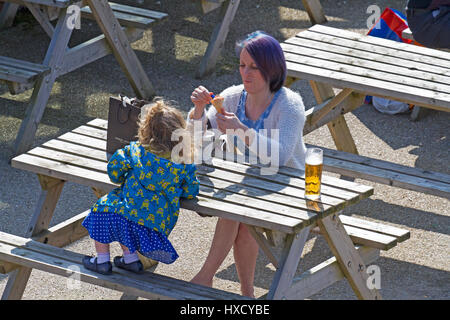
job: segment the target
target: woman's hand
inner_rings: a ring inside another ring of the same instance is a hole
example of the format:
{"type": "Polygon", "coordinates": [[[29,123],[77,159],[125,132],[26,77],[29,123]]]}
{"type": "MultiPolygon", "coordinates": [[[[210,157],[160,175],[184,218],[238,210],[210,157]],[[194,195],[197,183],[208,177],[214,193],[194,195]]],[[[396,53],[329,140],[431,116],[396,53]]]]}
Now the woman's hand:
{"type": "Polygon", "coordinates": [[[230,113],[224,110],[224,114],[217,113],[216,115],[216,119],[219,130],[223,133],[226,133],[227,128],[228,129],[235,130],[240,129],[244,130],[244,132],[248,129],[237,117],[234,113],[230,113]]]}
{"type": "Polygon", "coordinates": [[[204,87],[203,86],[199,86],[192,92],[191,96],[191,100],[193,103],[195,107],[192,117],[196,120],[201,118],[204,111],[205,107],[211,100],[210,92],[204,87]]]}

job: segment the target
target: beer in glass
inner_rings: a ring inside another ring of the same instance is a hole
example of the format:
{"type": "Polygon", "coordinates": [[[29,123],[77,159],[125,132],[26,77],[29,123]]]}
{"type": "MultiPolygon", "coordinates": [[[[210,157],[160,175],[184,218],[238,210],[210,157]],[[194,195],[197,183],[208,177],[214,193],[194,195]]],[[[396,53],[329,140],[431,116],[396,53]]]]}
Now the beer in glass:
{"type": "Polygon", "coordinates": [[[319,199],[320,195],[321,183],[322,170],[323,166],[323,150],[319,148],[308,148],[306,153],[305,162],[305,198],[311,200],[315,200],[319,199]]]}

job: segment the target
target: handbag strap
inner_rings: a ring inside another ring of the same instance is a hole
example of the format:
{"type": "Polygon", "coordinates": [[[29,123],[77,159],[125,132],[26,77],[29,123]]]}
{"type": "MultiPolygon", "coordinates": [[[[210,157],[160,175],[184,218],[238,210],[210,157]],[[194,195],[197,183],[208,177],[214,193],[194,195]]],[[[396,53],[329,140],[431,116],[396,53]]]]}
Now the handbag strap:
{"type": "Polygon", "coordinates": [[[121,102],[124,107],[124,108],[121,107],[117,108],[117,114],[116,116],[117,120],[120,124],[124,124],[129,120],[129,116],[131,111],[131,107],[126,103],[121,102]],[[123,121],[121,121],[119,114],[121,110],[122,109],[127,109],[127,115],[125,120],[123,121]]]}

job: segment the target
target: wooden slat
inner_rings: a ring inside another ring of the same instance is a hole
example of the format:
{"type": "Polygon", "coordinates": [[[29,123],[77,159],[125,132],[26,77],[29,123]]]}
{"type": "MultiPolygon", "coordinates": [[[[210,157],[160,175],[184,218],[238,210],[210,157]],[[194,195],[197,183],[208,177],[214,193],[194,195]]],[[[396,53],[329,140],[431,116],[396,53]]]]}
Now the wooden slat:
{"type": "Polygon", "coordinates": [[[180,202],[182,208],[195,211],[201,214],[212,215],[229,219],[252,225],[256,227],[268,228],[269,229],[286,233],[294,233],[300,231],[305,226],[306,221],[299,219],[279,215],[259,209],[245,208],[239,205],[232,204],[222,200],[216,200],[198,195],[196,200],[189,200],[181,199],[180,202]]]}
{"type": "Polygon", "coordinates": [[[37,147],[27,152],[29,153],[26,154],[35,156],[46,159],[57,161],[62,164],[68,164],[71,166],[76,166],[89,171],[98,172],[103,174],[107,174],[107,162],[103,161],[99,161],[81,156],[51,149],[44,148],[40,147],[37,147]]]}
{"type": "Polygon", "coordinates": [[[39,174],[51,176],[55,178],[80,184],[110,190],[118,186],[111,182],[107,174],[99,173],[91,170],[87,170],[76,166],[65,164],[60,162],[42,158],[26,154],[22,154],[12,159],[11,162],[12,167],[32,172],[39,174]]]}
{"type": "Polygon", "coordinates": [[[106,140],[88,137],[83,135],[70,132],[69,132],[62,135],[57,138],[59,140],[76,143],[81,145],[90,147],[95,148],[104,152],[106,152],[106,140]]]}
{"type": "MultiPolygon", "coordinates": [[[[204,175],[199,170],[198,178],[201,184],[210,187],[212,187],[225,192],[231,192],[245,195],[255,199],[259,199],[290,207],[292,210],[290,214],[305,219],[315,214],[316,213],[311,212],[307,205],[306,200],[296,196],[292,193],[290,197],[287,197],[287,193],[281,194],[274,190],[253,187],[251,183],[245,186],[245,190],[242,184],[238,184],[234,182],[215,178],[204,175]]],[[[330,210],[332,207],[324,203],[323,208],[324,211],[330,210]]]]}
{"type": "Polygon", "coordinates": [[[167,17],[169,15],[168,14],[161,12],[142,8],[124,5],[119,3],[109,2],[110,7],[116,12],[121,12],[131,14],[133,15],[145,17],[157,20],[160,20],[167,17]]]}
{"type": "Polygon", "coordinates": [[[1,66],[0,64],[0,80],[8,81],[10,82],[27,83],[33,81],[39,75],[37,74],[32,72],[21,70],[16,69],[8,66],[1,66]]]}
{"type": "Polygon", "coordinates": [[[290,68],[297,69],[306,66],[317,68],[321,68],[323,75],[335,72],[341,74],[341,79],[355,82],[363,78],[365,83],[361,83],[359,89],[366,91],[371,90],[373,86],[388,88],[404,91],[398,92],[394,95],[401,98],[404,96],[406,100],[409,96],[416,96],[421,95],[429,99],[430,103],[435,99],[443,102],[443,106],[450,105],[450,96],[448,86],[440,84],[433,84],[429,82],[423,81],[423,85],[421,88],[419,80],[400,76],[393,76],[386,72],[377,71],[366,68],[325,60],[311,56],[302,56],[295,54],[285,53],[286,60],[290,68]],[[300,66],[295,68],[296,63],[300,66]]]}
{"type": "MultiPolygon", "coordinates": [[[[390,162],[385,161],[366,157],[349,153],[342,152],[331,149],[321,147],[324,152],[324,156],[331,158],[359,164],[366,165],[372,167],[383,169],[394,172],[405,174],[439,182],[450,184],[450,175],[443,173],[426,170],[419,168],[409,167],[390,162]]],[[[306,145],[309,147],[315,147],[312,145],[306,145]]]]}
{"type": "Polygon", "coordinates": [[[45,73],[49,72],[49,67],[41,64],[38,64],[26,61],[3,56],[0,56],[0,65],[5,65],[13,67],[19,69],[24,70],[35,73],[45,73]]]}
{"type": "MultiPolygon", "coordinates": [[[[360,223],[359,218],[355,220],[349,220],[352,221],[348,224],[342,222],[345,230],[354,244],[357,245],[361,245],[386,251],[396,246],[399,240],[396,236],[377,231],[382,229],[386,225],[380,224],[375,228],[370,229],[370,227],[366,224],[364,224],[364,219],[362,223],[360,223]],[[359,227],[360,225],[365,227],[363,228],[359,227]]],[[[314,228],[311,232],[318,234],[323,234],[319,228],[314,228]]],[[[408,238],[410,233],[405,230],[400,229],[398,230],[404,233],[407,233],[408,238]]],[[[405,238],[406,234],[402,237],[405,238]]],[[[341,214],[340,217],[344,217],[341,214]]]]}
{"type": "Polygon", "coordinates": [[[367,281],[368,276],[366,272],[366,268],[364,263],[355,248],[342,223],[337,215],[333,215],[322,219],[318,220],[318,224],[326,240],[342,271],[346,277],[350,285],[359,299],[369,299],[380,300],[381,296],[377,289],[371,288],[373,289],[368,288],[367,281]]]}
{"type": "MultiPolygon", "coordinates": [[[[12,160],[12,166],[18,168],[45,175],[49,175],[56,178],[94,187],[103,188],[109,190],[117,186],[117,185],[111,182],[106,172],[106,163],[44,148],[38,147],[29,151],[29,153],[18,156],[12,160]],[[97,171],[86,168],[95,168],[97,171]],[[59,159],[58,162],[51,159],[59,159]]],[[[257,226],[269,228],[285,232],[292,233],[295,228],[301,228],[306,224],[312,223],[309,221],[306,222],[300,219],[288,217],[268,212],[266,212],[242,206],[246,202],[243,200],[237,205],[226,202],[219,198],[221,201],[213,200],[213,208],[205,208],[202,206],[195,206],[189,205],[189,208],[200,213],[211,214],[211,209],[220,216],[228,217],[228,214],[236,216],[244,222],[257,226]]],[[[208,195],[208,192],[202,190],[201,195],[208,195]]],[[[214,197],[214,193],[210,193],[210,197],[214,197]]],[[[189,203],[189,200],[182,203],[189,203]]]]}
{"type": "MultiPolygon", "coordinates": [[[[119,22],[121,26],[126,26],[143,29],[148,27],[152,23],[155,21],[154,19],[135,15],[127,13],[114,11],[114,15],[119,22]]],[[[91,9],[88,7],[82,7],[81,10],[81,16],[88,19],[95,20],[95,18],[92,13],[91,9]]]]}
{"type": "MultiPolygon", "coordinates": [[[[258,178],[259,180],[264,181],[264,180],[284,185],[291,187],[297,187],[304,190],[305,186],[304,179],[284,176],[277,174],[268,176],[264,176],[259,174],[260,169],[256,167],[250,167],[239,163],[227,161],[217,158],[213,158],[212,161],[214,166],[231,172],[235,172],[250,177],[258,178]]],[[[321,193],[327,195],[342,199],[346,201],[351,201],[355,199],[359,199],[359,194],[352,192],[340,189],[336,187],[330,186],[324,182],[321,188],[321,193]]]]}
{"type": "MultiPolygon", "coordinates": [[[[70,5],[75,3],[82,2],[79,0],[26,0],[27,2],[46,6],[60,8],[66,8],[70,5]]],[[[8,0],[6,1],[8,2],[16,3],[22,5],[23,0],[8,0]]],[[[1,1],[5,1],[7,0],[4,0],[1,1]]]]}
{"type": "Polygon", "coordinates": [[[287,61],[288,75],[299,78],[307,78],[315,81],[327,83],[337,88],[352,88],[358,91],[377,96],[405,102],[447,112],[450,108],[450,95],[444,94],[437,94],[427,90],[413,89],[405,85],[389,83],[387,82],[360,76],[357,76],[337,71],[323,69],[320,64],[317,66],[311,66],[304,64],[300,64],[287,61]]]}
{"type": "Polygon", "coordinates": [[[226,0],[219,1],[215,0],[198,0],[199,4],[201,7],[203,14],[206,14],[220,7],[222,2],[226,0]]]}
{"type": "Polygon", "coordinates": [[[357,33],[341,29],[338,29],[321,25],[315,25],[308,30],[316,32],[339,37],[373,45],[374,50],[383,50],[387,54],[398,57],[402,57],[406,60],[409,60],[428,63],[446,68],[450,68],[450,53],[444,52],[440,50],[433,49],[420,46],[413,46],[409,44],[400,42],[393,42],[393,41],[381,38],[361,35],[357,33]]]}
{"type": "Polygon", "coordinates": [[[326,23],[327,19],[323,11],[323,9],[321,5],[319,0],[302,0],[302,3],[313,25],[315,24],[319,24],[326,23]]]}
{"type": "Polygon", "coordinates": [[[48,141],[41,145],[47,148],[75,155],[83,155],[84,157],[100,161],[104,161],[106,167],[107,157],[106,152],[95,149],[81,145],[55,139],[48,141]]]}
{"type": "Polygon", "coordinates": [[[410,232],[407,230],[388,225],[376,222],[361,219],[349,216],[343,215],[339,215],[340,219],[345,226],[352,226],[357,228],[375,232],[396,238],[398,242],[402,242],[410,238],[410,232]]]}
{"type": "MultiPolygon", "coordinates": [[[[369,186],[359,184],[352,182],[346,181],[332,177],[327,176],[323,176],[322,181],[324,185],[328,185],[333,186],[339,185],[340,188],[354,193],[360,193],[362,197],[368,197],[373,194],[373,188],[369,186]]],[[[296,178],[300,177],[305,174],[300,170],[283,166],[279,168],[278,173],[282,175],[286,175],[290,177],[296,178]]],[[[97,118],[86,124],[90,126],[105,130],[102,136],[104,139],[106,136],[107,124],[106,120],[97,118]]],[[[236,181],[237,177],[231,172],[226,172],[226,177],[222,176],[222,173],[219,168],[221,168],[221,164],[219,163],[216,169],[213,173],[221,174],[219,178],[223,179],[224,178],[232,179],[232,181],[236,181]]],[[[249,181],[247,185],[249,185],[254,182],[253,186],[258,187],[259,185],[256,181],[247,176],[245,179],[249,181]]],[[[240,175],[243,171],[245,167],[247,171],[249,167],[248,164],[244,164],[239,171],[238,169],[240,175]]],[[[260,168],[263,166],[256,164],[252,164],[250,167],[260,168]]],[[[276,182],[284,181],[286,178],[281,178],[279,179],[274,179],[278,181],[276,182]]],[[[294,196],[298,197],[298,191],[296,191],[294,196]]],[[[335,201],[332,205],[336,205],[335,201]]],[[[276,189],[270,189],[274,191],[276,189]]]]}
{"type": "Polygon", "coordinates": [[[397,245],[397,238],[390,236],[370,231],[347,225],[344,225],[345,230],[352,240],[353,244],[358,244],[387,251],[397,245]]]}
{"type": "MultiPolygon", "coordinates": [[[[233,193],[224,189],[219,189],[212,187],[207,186],[204,182],[201,186],[201,196],[208,196],[216,199],[221,200],[240,205],[244,208],[250,208],[257,209],[264,208],[265,211],[280,215],[281,216],[286,216],[303,220],[312,220],[317,216],[312,211],[308,212],[283,205],[279,203],[270,202],[259,198],[253,197],[249,197],[245,195],[237,193],[233,193]]],[[[335,209],[332,211],[336,211],[335,209]]],[[[305,224],[309,224],[309,222],[305,224]]]]}
{"type": "MultiPolygon", "coordinates": [[[[333,257],[308,270],[293,280],[293,285],[286,291],[285,295],[286,299],[305,299],[313,295],[330,286],[334,283],[344,278],[344,275],[341,270],[335,257],[333,257]]],[[[379,256],[379,250],[368,247],[358,247],[358,252],[366,265],[368,265],[376,260],[379,256]]]]}

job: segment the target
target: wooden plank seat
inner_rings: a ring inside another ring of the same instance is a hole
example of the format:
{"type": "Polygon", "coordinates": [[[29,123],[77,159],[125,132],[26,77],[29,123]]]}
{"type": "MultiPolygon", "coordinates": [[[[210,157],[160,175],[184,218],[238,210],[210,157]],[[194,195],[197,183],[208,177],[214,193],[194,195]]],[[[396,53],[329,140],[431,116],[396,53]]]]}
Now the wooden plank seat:
{"type": "Polygon", "coordinates": [[[111,289],[121,291],[130,295],[151,299],[182,299],[207,300],[218,299],[235,300],[250,299],[239,295],[212,288],[207,287],[149,272],[139,275],[114,267],[112,275],[104,275],[85,269],[81,262],[84,255],[46,244],[34,240],[20,237],[6,233],[0,231],[0,271],[5,261],[7,266],[18,265],[37,269],[57,275],[74,279],[111,289]]]}
{"type": "MultiPolygon", "coordinates": [[[[160,20],[168,16],[166,13],[135,7],[125,5],[112,2],[108,2],[116,18],[122,26],[132,27],[139,29],[145,29],[149,27],[149,25],[155,21],[160,20]]],[[[81,16],[90,19],[95,20],[91,10],[88,6],[86,6],[81,8],[81,16]]]]}
{"type": "Polygon", "coordinates": [[[40,77],[44,76],[50,72],[50,68],[44,65],[40,64],[33,63],[4,56],[0,56],[0,81],[7,82],[11,94],[15,94],[19,93],[21,85],[29,85],[33,83],[40,77]]]}
{"type": "MultiPolygon", "coordinates": [[[[390,162],[371,158],[346,152],[320,147],[324,152],[324,170],[355,178],[358,178],[392,186],[420,192],[450,199],[450,175],[443,173],[405,166],[390,162]]],[[[312,145],[307,146],[312,148],[312,145]]]]}

